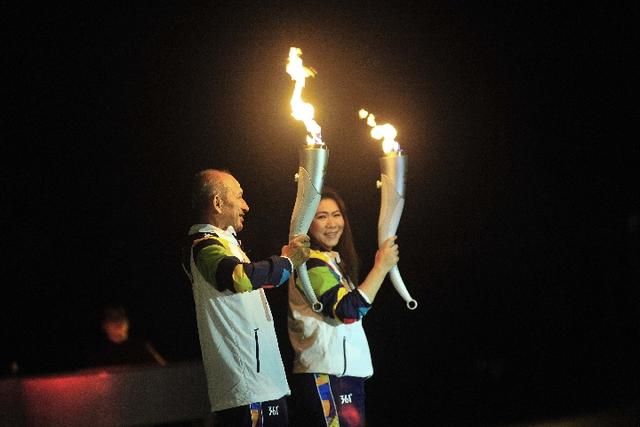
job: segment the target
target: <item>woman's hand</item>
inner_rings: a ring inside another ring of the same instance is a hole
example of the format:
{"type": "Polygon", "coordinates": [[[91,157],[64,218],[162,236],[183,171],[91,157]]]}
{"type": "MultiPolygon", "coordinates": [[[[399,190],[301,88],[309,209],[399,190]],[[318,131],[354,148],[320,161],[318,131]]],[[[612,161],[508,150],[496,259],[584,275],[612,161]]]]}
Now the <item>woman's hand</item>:
{"type": "Polygon", "coordinates": [[[367,276],[364,282],[362,282],[357,288],[366,295],[371,304],[374,300],[387,274],[397,263],[399,259],[399,250],[398,246],[395,242],[398,236],[392,236],[385,240],[375,254],[374,266],[367,276]]]}
{"type": "Polygon", "coordinates": [[[396,265],[399,260],[399,248],[395,241],[397,238],[397,236],[392,236],[387,239],[383,242],[381,246],[376,253],[375,258],[375,266],[381,269],[386,274],[392,267],[396,265]]]}

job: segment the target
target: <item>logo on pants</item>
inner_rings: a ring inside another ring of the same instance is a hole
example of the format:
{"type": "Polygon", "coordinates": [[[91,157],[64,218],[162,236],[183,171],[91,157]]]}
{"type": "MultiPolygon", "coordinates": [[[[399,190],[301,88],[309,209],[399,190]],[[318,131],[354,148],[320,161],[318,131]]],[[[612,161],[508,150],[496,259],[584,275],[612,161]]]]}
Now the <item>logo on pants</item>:
{"type": "Polygon", "coordinates": [[[278,416],[278,413],[279,405],[275,405],[277,406],[268,406],[269,416],[278,416]]]}
{"type": "Polygon", "coordinates": [[[350,393],[346,395],[340,395],[341,404],[348,404],[352,403],[352,393],[350,393]]]}

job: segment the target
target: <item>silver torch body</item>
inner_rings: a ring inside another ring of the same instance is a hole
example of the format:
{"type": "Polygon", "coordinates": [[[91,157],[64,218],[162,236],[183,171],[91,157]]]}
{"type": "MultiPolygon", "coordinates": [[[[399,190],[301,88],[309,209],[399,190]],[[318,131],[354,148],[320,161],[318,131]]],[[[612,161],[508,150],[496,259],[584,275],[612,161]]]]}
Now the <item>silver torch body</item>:
{"type": "MultiPolygon", "coordinates": [[[[378,245],[381,246],[384,241],[390,237],[395,235],[402,215],[405,199],[405,188],[407,165],[407,157],[400,152],[398,153],[394,152],[386,155],[380,159],[381,177],[377,184],[381,191],[381,203],[378,224],[378,245]]],[[[408,308],[412,310],[417,307],[417,301],[411,297],[407,289],[396,264],[389,272],[389,277],[395,289],[405,301],[408,308]]]]}
{"type": "MultiPolygon", "coordinates": [[[[328,160],[328,149],[323,145],[307,145],[299,151],[299,169],[296,175],[297,187],[297,194],[290,224],[289,240],[298,234],[307,234],[321,199],[321,193],[328,160]]],[[[317,312],[321,311],[323,306],[316,296],[311,285],[305,262],[298,269],[298,275],[301,281],[303,293],[311,305],[312,309],[317,312]]]]}

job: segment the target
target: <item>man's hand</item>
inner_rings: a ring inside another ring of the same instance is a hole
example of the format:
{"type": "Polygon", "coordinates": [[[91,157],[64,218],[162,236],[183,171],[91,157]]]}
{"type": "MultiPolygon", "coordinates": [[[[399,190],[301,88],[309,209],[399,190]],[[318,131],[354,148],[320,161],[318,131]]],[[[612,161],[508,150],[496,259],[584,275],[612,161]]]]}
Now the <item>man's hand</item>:
{"type": "Polygon", "coordinates": [[[287,245],[283,246],[282,251],[282,256],[286,257],[290,259],[295,269],[296,269],[305,262],[309,258],[310,250],[310,239],[308,235],[304,234],[295,236],[287,245]]]}

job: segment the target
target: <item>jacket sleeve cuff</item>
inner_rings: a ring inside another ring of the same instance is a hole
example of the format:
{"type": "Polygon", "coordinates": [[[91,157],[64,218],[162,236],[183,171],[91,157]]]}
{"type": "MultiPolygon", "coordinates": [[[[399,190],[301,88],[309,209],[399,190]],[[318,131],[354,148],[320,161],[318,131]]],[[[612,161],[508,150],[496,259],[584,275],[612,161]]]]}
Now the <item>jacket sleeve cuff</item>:
{"type": "Polygon", "coordinates": [[[359,289],[357,289],[357,290],[365,301],[370,305],[371,305],[371,302],[368,297],[364,292],[359,289]]]}
{"type": "Polygon", "coordinates": [[[286,257],[288,256],[281,255],[281,257],[285,259],[289,262],[290,268],[290,273],[293,273],[295,270],[294,266],[290,258],[286,257]]]}

